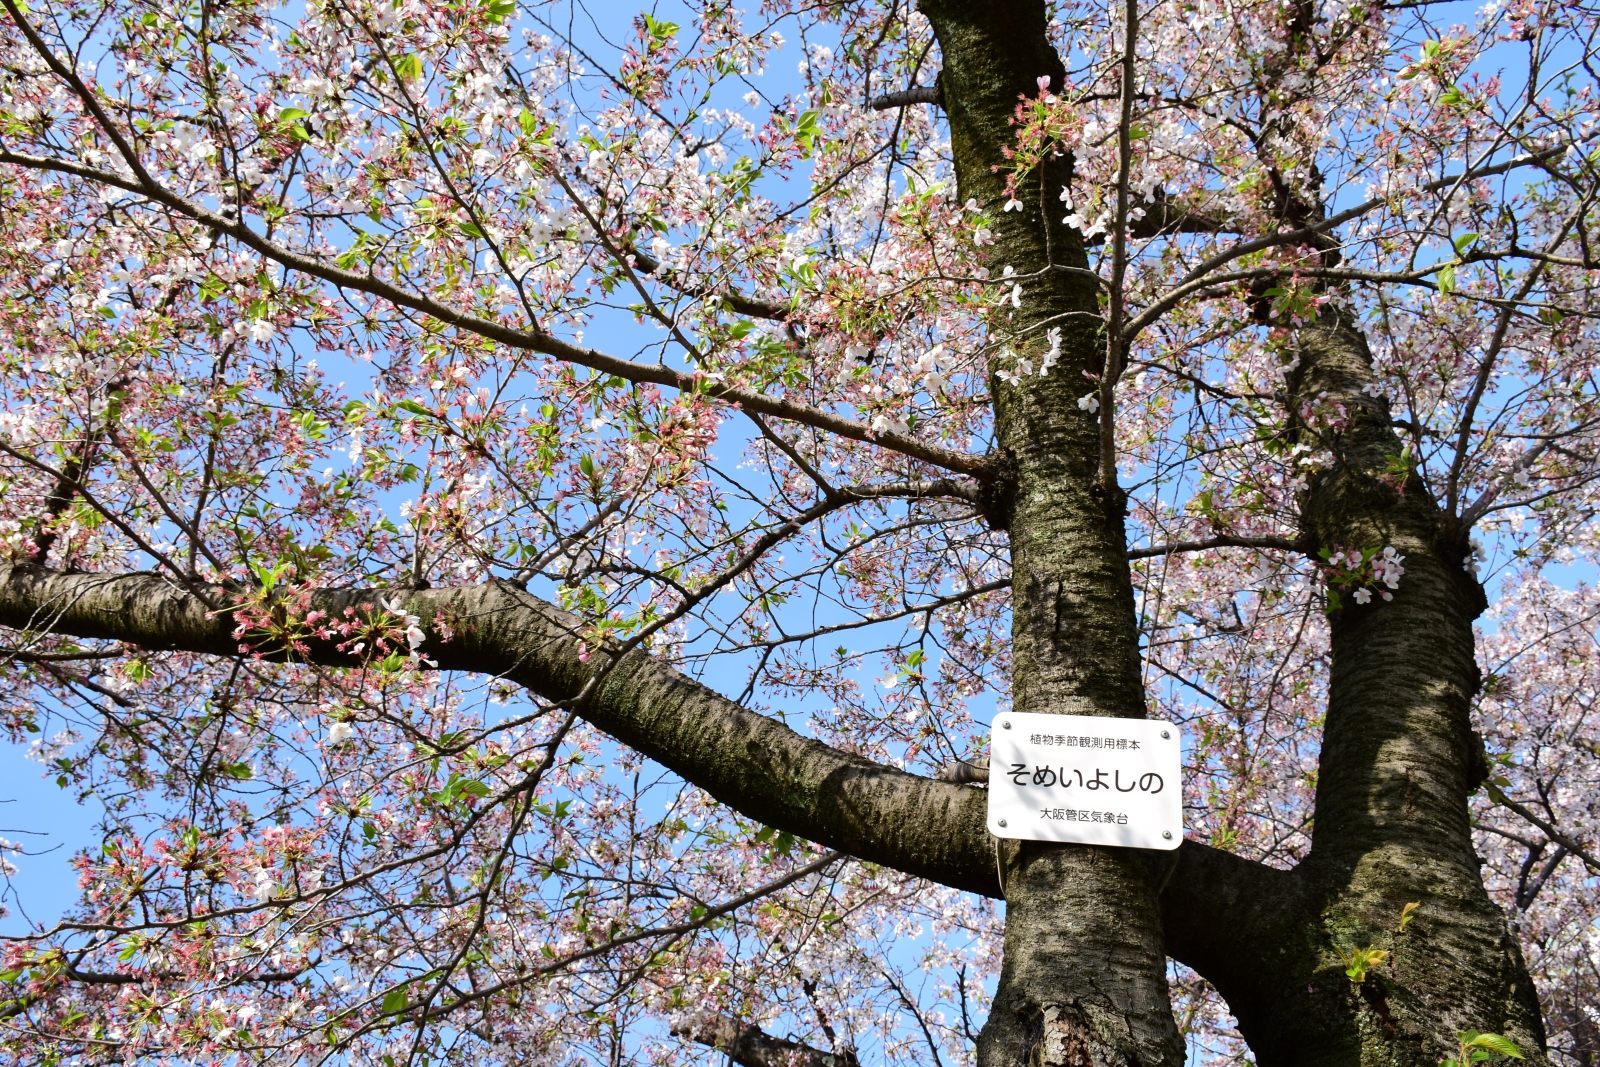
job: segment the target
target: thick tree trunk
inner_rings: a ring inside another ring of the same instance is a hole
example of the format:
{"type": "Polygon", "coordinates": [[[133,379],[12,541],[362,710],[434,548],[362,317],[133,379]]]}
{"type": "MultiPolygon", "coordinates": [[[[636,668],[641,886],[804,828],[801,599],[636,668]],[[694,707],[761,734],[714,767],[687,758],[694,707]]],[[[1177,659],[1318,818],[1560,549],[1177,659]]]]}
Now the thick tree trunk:
{"type": "MultiPolygon", "coordinates": [[[[1043,4],[1025,1],[986,4],[924,2],[944,53],[939,93],[949,119],[960,197],[975,200],[991,215],[997,238],[987,258],[995,278],[1009,265],[1023,278],[1023,306],[1009,323],[992,328],[993,370],[1009,370],[1007,348],[1039,360],[1051,328],[1062,330],[1060,363],[1048,374],[1031,374],[1009,387],[995,378],[998,437],[1014,480],[997,517],[1011,532],[1013,579],[1013,704],[1019,711],[1143,716],[1138,636],[1119,493],[1102,488],[1098,417],[1078,407],[1077,398],[1092,389],[1083,372],[1100,370],[1104,348],[1095,288],[1079,236],[1040,211],[1039,196],[1026,196],[1023,211],[1003,212],[1004,177],[993,169],[1016,136],[1010,120],[1021,97],[1038,94],[1038,77],[1062,78],[1061,62],[1046,40],[1043,4]]],[[[1184,1049],[1171,1013],[1158,908],[1144,855],[1128,850],[1007,843],[1001,850],[1008,910],[1003,967],[993,1010],[978,1039],[981,1067],[1017,1065],[1146,1065],[1182,1063],[1184,1049]]],[[[1067,175],[1062,161],[1029,178],[1052,205],[1067,175]]]]}
{"type": "MultiPolygon", "coordinates": [[[[1331,615],[1332,670],[1310,858],[1294,872],[1276,872],[1191,842],[1155,864],[1135,851],[995,843],[984,831],[978,791],[916,777],[821,745],[728,700],[642,654],[581,656],[578,621],[508,585],[428,590],[322,590],[308,604],[330,614],[405,611],[430,626],[443,619],[454,636],[431,633],[420,651],[446,670],[494,671],[556,702],[577,702],[590,721],[746,814],[867,859],[975,892],[993,892],[996,855],[1009,908],[1003,972],[977,1051],[981,1065],[1180,1065],[1184,1052],[1168,1003],[1165,952],[1193,966],[1223,992],[1260,1064],[1436,1065],[1466,1028],[1506,1034],[1539,1062],[1544,1038],[1536,999],[1514,941],[1481,883],[1465,801],[1483,771],[1467,712],[1478,683],[1471,628],[1484,594],[1463,567],[1464,535],[1404,464],[1385,404],[1363,391],[1374,381],[1368,348],[1351,315],[1330,306],[1297,330],[1298,368],[1288,384],[1290,411],[1315,398],[1349,413],[1342,426],[1298,425],[1297,433],[1333,454],[1305,498],[1302,535],[1319,549],[1398,549],[1407,570],[1392,603],[1345,600],[1331,615]]],[[[994,387],[1001,458],[991,512],[1013,538],[1013,704],[1019,711],[1142,716],[1145,706],[1120,492],[1101,464],[1101,421],[1077,403],[1100,368],[1106,338],[1081,239],[1042,209],[1069,179],[1063,159],[1032,175],[1021,212],[1003,212],[1002,162],[1017,101],[1064,72],[1046,37],[1043,0],[922,0],[944,52],[938,96],[948,115],[960,191],[989,211],[997,238],[988,255],[995,275],[1012,265],[1026,290],[1020,310],[994,330],[995,370],[1013,370],[1006,347],[1038,360],[1053,327],[1062,331],[1059,365],[994,387]]],[[[237,591],[184,589],[150,575],[86,575],[0,562],[0,625],[220,655],[236,655],[235,620],[213,609],[237,591]]],[[[426,311],[419,299],[377,290],[370,279],[274,253],[242,225],[183,206],[191,217],[295,268],[426,311]]],[[[718,1033],[702,1039],[751,1060],[772,1050],[754,1033],[718,1033]]],[[[973,458],[913,443],[905,451],[956,470],[992,473],[973,458]]],[[[293,658],[351,666],[354,654],[315,640],[293,658]]],[[[540,350],[582,365],[612,367],[595,354],[542,340],[540,350]]],[[[689,387],[675,372],[620,366],[637,380],[689,387]]],[[[807,408],[809,424],[859,437],[866,431],[807,408]]],[[[758,412],[769,400],[725,392],[758,412]]]]}
{"type": "Polygon", "coordinates": [[[1295,335],[1298,368],[1290,378],[1291,411],[1307,400],[1342,404],[1349,418],[1342,427],[1298,424],[1295,433],[1308,444],[1331,450],[1331,464],[1311,479],[1301,520],[1308,543],[1330,550],[1396,548],[1406,570],[1391,602],[1357,603],[1347,588],[1331,612],[1332,658],[1329,702],[1320,761],[1312,853],[1296,872],[1298,923],[1285,930],[1276,968],[1278,990],[1266,997],[1239,993],[1220,983],[1260,1064],[1434,1065],[1454,1052],[1457,1032],[1473,1030],[1503,1033],[1538,1063],[1545,1042],[1536,996],[1504,916],[1484,890],[1472,839],[1466,799],[1484,776],[1481,744],[1469,728],[1469,705],[1479,683],[1471,622],[1484,606],[1483,591],[1466,567],[1464,537],[1404,462],[1385,401],[1362,392],[1374,379],[1367,344],[1349,312],[1330,305],[1295,335]],[[1358,981],[1346,972],[1361,952],[1372,962],[1358,981]]]}
{"type": "MultiPolygon", "coordinates": [[[[1291,383],[1290,410],[1312,397],[1345,404],[1350,424],[1317,441],[1336,455],[1306,496],[1303,533],[1317,548],[1396,549],[1407,557],[1405,580],[1393,603],[1345,604],[1333,614],[1333,670],[1310,860],[1279,880],[1276,900],[1246,899],[1230,929],[1239,951],[1216,951],[1215,935],[1186,926],[1181,938],[1229,1001],[1260,1063],[1438,1064],[1464,1029],[1501,1032],[1537,1058],[1544,1044],[1536,997],[1502,916],[1483,889],[1466,809],[1479,752],[1467,720],[1477,681],[1471,625],[1483,602],[1480,587],[1462,568],[1463,540],[1414,475],[1394,476],[1401,452],[1384,405],[1361,391],[1373,380],[1366,343],[1348,316],[1330,309],[1298,334],[1300,366],[1291,383]],[[1346,972],[1365,953],[1369,964],[1358,982],[1346,972]]],[[[1018,710],[1141,716],[1137,639],[1119,495],[1099,469],[1098,420],[1076,404],[1103,360],[1102,325],[1079,236],[1039,211],[1070,178],[1061,164],[1030,176],[1024,211],[1000,213],[1004,179],[994,169],[1015,134],[1009,122],[1019,98],[1038,93],[1037,77],[1061,77],[1060,61],[1045,39],[1042,3],[958,4],[924,0],[944,54],[939,96],[948,116],[960,190],[997,219],[989,263],[996,277],[1009,265],[1026,280],[1023,307],[1010,325],[1015,350],[1036,358],[1048,326],[1062,327],[1062,356],[1054,373],[995,386],[998,435],[1015,481],[1004,519],[1013,538],[1013,695],[1018,710]]],[[[1180,1062],[1182,1051],[1166,1000],[1157,909],[1138,857],[1130,852],[1026,846],[1005,850],[1008,910],[1005,963],[993,1013],[979,1040],[980,1064],[1180,1062]]]]}

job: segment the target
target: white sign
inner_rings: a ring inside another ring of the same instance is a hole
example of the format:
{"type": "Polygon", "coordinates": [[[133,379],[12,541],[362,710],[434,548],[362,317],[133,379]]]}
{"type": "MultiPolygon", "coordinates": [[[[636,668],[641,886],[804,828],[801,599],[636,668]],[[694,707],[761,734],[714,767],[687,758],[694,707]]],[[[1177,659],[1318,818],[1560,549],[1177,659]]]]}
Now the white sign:
{"type": "Polygon", "coordinates": [[[997,837],[1017,839],[1155,849],[1176,849],[1183,838],[1180,731],[1170,723],[1137,719],[1008,712],[997,717],[992,730],[988,790],[988,829],[997,837]]]}

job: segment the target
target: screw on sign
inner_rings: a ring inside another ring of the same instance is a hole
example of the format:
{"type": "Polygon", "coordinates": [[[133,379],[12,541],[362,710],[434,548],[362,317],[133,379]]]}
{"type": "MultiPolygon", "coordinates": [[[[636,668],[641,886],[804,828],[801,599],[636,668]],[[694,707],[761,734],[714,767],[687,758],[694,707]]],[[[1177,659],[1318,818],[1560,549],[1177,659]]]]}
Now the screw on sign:
{"type": "Polygon", "coordinates": [[[1158,849],[1175,849],[1182,839],[1181,733],[1170,724],[1146,720],[1009,712],[997,718],[991,737],[991,775],[989,791],[989,829],[997,836],[1019,839],[1158,849]]]}

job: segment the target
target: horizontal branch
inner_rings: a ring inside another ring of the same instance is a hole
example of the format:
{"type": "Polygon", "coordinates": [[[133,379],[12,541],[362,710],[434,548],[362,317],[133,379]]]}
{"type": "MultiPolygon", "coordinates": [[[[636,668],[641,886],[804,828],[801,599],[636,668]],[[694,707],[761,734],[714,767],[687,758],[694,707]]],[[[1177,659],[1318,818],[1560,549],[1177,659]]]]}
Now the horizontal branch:
{"type": "Polygon", "coordinates": [[[872,99],[870,105],[873,110],[880,111],[890,110],[920,104],[940,104],[939,91],[937,86],[914,86],[906,89],[886,93],[872,99]]]}
{"type": "Polygon", "coordinates": [[[1207,550],[1226,547],[1243,547],[1287,551],[1303,551],[1305,546],[1296,539],[1278,536],[1244,536],[1220,535],[1212,538],[1175,541],[1158,545],[1130,548],[1127,553],[1129,560],[1155,557],[1183,552],[1207,550]]]}
{"type": "MultiPolygon", "coordinates": [[[[1251,238],[1219,250],[1193,267],[1167,292],[1128,320],[1122,331],[1124,343],[1131,345],[1140,332],[1191,295],[1225,279],[1213,276],[1222,266],[1257,252],[1297,243],[1316,243],[1338,227],[1361,217],[1390,201],[1390,196],[1375,196],[1363,202],[1312,223],[1251,238]]],[[[1407,192],[1430,192],[1449,188],[1462,182],[1496,176],[1558,157],[1578,141],[1565,141],[1552,147],[1516,156],[1496,163],[1467,168],[1460,173],[1425,183],[1407,192]]],[[[1229,277],[1245,278],[1255,272],[1239,271],[1229,277]]]]}
{"type": "MultiPolygon", "coordinates": [[[[839,851],[961,890],[998,897],[993,841],[985,826],[986,791],[914,775],[826,745],[729,700],[640,650],[616,658],[584,646],[581,620],[509,584],[497,582],[465,587],[425,589],[329,589],[310,592],[303,608],[342,617],[347,608],[362,617],[414,615],[426,636],[417,651],[438,668],[506,677],[552,703],[575,704],[581,717],[748,817],[839,851]]],[[[148,650],[234,656],[241,652],[234,614],[210,611],[200,595],[154,573],[60,573],[26,563],[0,563],[0,625],[23,631],[122,641],[148,650]]],[[[1161,899],[1170,954],[1210,978],[1237,953],[1228,915],[1247,904],[1264,915],[1282,893],[1284,873],[1192,841],[1158,861],[1176,865],[1161,899]]],[[[311,640],[294,656],[259,642],[249,653],[268,660],[361,669],[370,661],[325,640],[311,640]]],[[[217,603],[240,602],[240,590],[212,587],[204,592],[217,603]]]]}
{"type": "MultiPolygon", "coordinates": [[[[581,620],[505,582],[453,588],[320,590],[311,592],[303,607],[341,618],[348,608],[363,617],[414,615],[427,636],[418,651],[441,668],[506,677],[553,703],[570,704],[582,696],[579,713],[594,725],[660,763],[746,816],[861,858],[967,891],[994,894],[994,873],[981,793],[911,774],[825,745],[721,696],[640,650],[613,659],[603,650],[586,649],[581,620]]],[[[153,574],[64,574],[24,563],[0,563],[0,624],[26,631],[118,640],[149,649],[232,656],[242,652],[233,614],[211,612],[200,594],[153,574]]],[[[309,640],[292,656],[277,643],[261,637],[248,652],[266,659],[359,669],[367,660],[326,640],[309,640]]],[[[216,603],[239,603],[240,591],[213,587],[203,591],[216,603]]]]}
{"type": "MultiPolygon", "coordinates": [[[[1152,201],[1141,205],[1142,214],[1130,220],[1126,231],[1129,237],[1143,239],[1182,233],[1217,234],[1243,232],[1241,219],[1206,208],[1202,199],[1203,189],[1198,193],[1173,196],[1158,188],[1152,201]]],[[[1083,239],[1086,247],[1102,246],[1108,239],[1106,233],[1083,239]]]]}
{"type": "Polygon", "coordinates": [[[1203,975],[1232,1004],[1244,1003],[1254,989],[1270,975],[1305,915],[1309,885],[1298,871],[1282,870],[1194,840],[1185,840],[1177,851],[1152,861],[1161,865],[1156,872],[1166,954],[1203,975]]]}
{"type": "Polygon", "coordinates": [[[653,255],[636,246],[630,245],[626,251],[633,256],[635,265],[640,272],[654,276],[663,283],[689,295],[711,302],[718,302],[733,312],[767,320],[784,321],[788,318],[788,309],[782,304],[749,296],[730,287],[720,288],[685,281],[673,270],[663,270],[660,261],[653,255]]]}

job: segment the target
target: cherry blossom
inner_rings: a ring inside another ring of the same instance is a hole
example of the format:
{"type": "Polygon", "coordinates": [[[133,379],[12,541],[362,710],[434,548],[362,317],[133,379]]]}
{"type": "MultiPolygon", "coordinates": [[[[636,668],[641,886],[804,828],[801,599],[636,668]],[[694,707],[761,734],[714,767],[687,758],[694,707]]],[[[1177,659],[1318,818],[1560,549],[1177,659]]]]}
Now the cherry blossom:
{"type": "MultiPolygon", "coordinates": [[[[1476,684],[1423,690],[1405,711],[1443,699],[1475,738],[1460,834],[1513,935],[1491,963],[1536,985],[1552,1063],[1589,1063],[1599,1029],[1600,755],[1593,748],[1600,499],[1593,12],[1541,0],[1466,5],[1037,4],[1039,47],[989,111],[1004,143],[972,165],[942,5],[669,4],[584,27],[545,4],[316,0],[288,7],[0,0],[0,332],[0,726],[62,798],[95,797],[100,830],[71,847],[74,899],[37,901],[29,842],[0,807],[0,946],[0,1057],[23,1062],[679,1062],[754,1034],[859,1063],[972,1063],[1027,898],[1003,873],[1026,866],[984,838],[980,864],[938,866],[956,817],[909,858],[834,839],[851,805],[810,794],[804,758],[836,760],[830,788],[880,781],[967,812],[995,712],[1038,700],[1040,664],[1073,660],[1083,573],[1118,575],[1133,693],[1117,707],[1182,725],[1187,851],[1289,879],[1330,853],[1329,738],[1358,666],[1366,699],[1414,664],[1373,635],[1446,587],[1476,684]],[[1087,501],[1123,541],[1068,576],[1018,570],[1076,534],[1054,509],[1087,501]],[[1016,630],[1048,593],[1057,626],[1045,655],[1016,630]],[[1072,493],[1017,481],[1058,466],[1072,493]],[[632,696],[661,679],[677,705],[632,696]]],[[[1245,1013],[1223,999],[1238,952],[1172,971],[1172,1027],[1204,1062],[1247,1062],[1245,1013]]],[[[1359,1014],[1433,928],[1439,893],[1414,918],[1351,910],[1386,960],[1363,987],[1326,961],[1295,988],[1359,1014]]],[[[1087,710],[1076,680],[1105,665],[1075,662],[1050,681],[1051,710],[1087,710]]],[[[1200,892],[1180,876],[1150,907],[1200,892]]]]}

